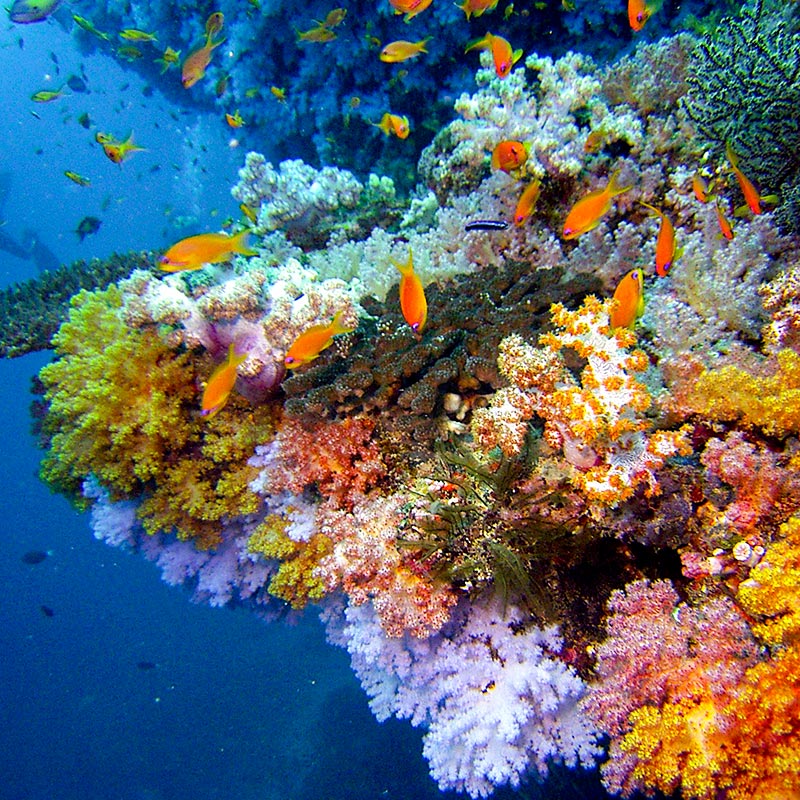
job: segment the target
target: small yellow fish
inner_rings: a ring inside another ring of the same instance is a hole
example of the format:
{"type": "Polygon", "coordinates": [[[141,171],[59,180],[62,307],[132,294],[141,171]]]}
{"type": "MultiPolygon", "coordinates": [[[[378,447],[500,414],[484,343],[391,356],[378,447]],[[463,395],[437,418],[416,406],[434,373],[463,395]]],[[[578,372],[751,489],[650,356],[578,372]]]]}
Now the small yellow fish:
{"type": "Polygon", "coordinates": [[[168,272],[191,271],[199,269],[208,264],[220,263],[229,260],[235,252],[244,255],[254,255],[258,253],[248,247],[247,241],[250,231],[246,229],[233,236],[217,233],[209,233],[192,236],[184,239],[170,247],[160,260],[160,269],[168,272]]]}
{"type": "Polygon", "coordinates": [[[98,131],[95,136],[95,140],[101,145],[105,154],[113,163],[120,164],[131,154],[135,152],[144,151],[145,149],[134,144],[133,139],[133,131],[126,140],[121,142],[114,139],[109,135],[98,131]]]}
{"type": "Polygon", "coordinates": [[[380,123],[369,123],[378,128],[387,136],[394,135],[401,139],[406,139],[410,132],[410,128],[409,121],[407,116],[401,116],[387,112],[383,116],[380,123]]]}
{"type": "Polygon", "coordinates": [[[645,302],[644,298],[643,275],[642,270],[637,268],[630,271],[621,279],[614,293],[613,297],[617,302],[610,315],[610,323],[612,328],[627,327],[633,327],[635,320],[643,314],[645,302]]]}
{"type": "Polygon", "coordinates": [[[610,210],[613,200],[616,196],[629,190],[631,186],[622,187],[617,184],[620,170],[616,170],[605,187],[591,192],[576,202],[570,211],[565,221],[562,235],[564,239],[572,239],[592,230],[599,225],[601,218],[610,210]]]}
{"type": "Polygon", "coordinates": [[[73,171],[68,170],[63,173],[67,177],[75,183],[83,187],[90,186],[90,180],[73,171]]]}
{"type": "Polygon", "coordinates": [[[326,43],[335,40],[338,35],[324,25],[320,24],[306,31],[295,30],[298,42],[319,43],[326,43]]]}
{"type": "Polygon", "coordinates": [[[427,53],[425,45],[433,37],[427,37],[416,42],[401,40],[394,41],[386,45],[382,50],[379,56],[380,60],[386,63],[399,63],[418,56],[422,53],[427,53]]]}
{"type": "Polygon", "coordinates": [[[48,103],[67,95],[65,95],[63,91],[64,87],[63,86],[57,90],[40,90],[31,95],[31,100],[38,103],[48,103]]]}
{"type": "Polygon", "coordinates": [[[144,53],[138,48],[132,45],[128,46],[122,46],[116,49],[117,55],[121,58],[130,62],[136,61],[144,56],[144,53]]]}
{"type": "Polygon", "coordinates": [[[229,112],[225,114],[225,118],[228,125],[232,128],[237,128],[241,127],[245,125],[244,121],[240,114],[239,110],[237,109],[232,116],[229,112]]]}
{"type": "Polygon", "coordinates": [[[410,249],[408,260],[404,265],[392,259],[392,263],[400,272],[402,276],[399,289],[399,297],[402,314],[414,333],[420,334],[427,320],[427,303],[423,286],[418,276],[414,270],[412,253],[410,249]]]}
{"type": "Polygon", "coordinates": [[[226,404],[235,384],[237,376],[237,367],[247,359],[248,353],[237,355],[235,351],[235,345],[231,342],[226,360],[216,368],[210,377],[206,385],[201,402],[201,415],[210,419],[216,415],[226,404]]]}
{"type": "Polygon", "coordinates": [[[128,41],[141,42],[153,42],[157,41],[157,35],[154,33],[150,33],[134,28],[126,28],[119,32],[119,37],[128,41]]]}
{"type": "Polygon", "coordinates": [[[335,8],[328,12],[324,21],[314,20],[321,26],[331,28],[335,27],[342,23],[347,14],[347,9],[343,8],[335,8]]]}
{"type": "Polygon", "coordinates": [[[155,63],[162,64],[161,74],[164,74],[167,70],[176,65],[180,58],[181,51],[177,51],[168,46],[160,58],[154,59],[155,63]]]}
{"type": "Polygon", "coordinates": [[[355,330],[345,326],[340,322],[343,312],[339,310],[329,324],[317,324],[304,331],[294,342],[290,347],[283,361],[287,369],[295,369],[317,358],[321,352],[329,347],[332,343],[334,336],[355,330]]]}
{"type": "Polygon", "coordinates": [[[105,41],[110,41],[111,37],[107,34],[97,29],[91,21],[77,14],[73,14],[72,17],[78,26],[89,33],[105,41]]]}
{"type": "Polygon", "coordinates": [[[271,85],[270,90],[271,94],[276,98],[278,102],[282,103],[286,103],[286,89],[282,87],[272,86],[271,85]]]}
{"type": "Polygon", "coordinates": [[[249,99],[256,97],[260,94],[260,87],[249,87],[245,92],[245,97],[249,99]]]}
{"type": "Polygon", "coordinates": [[[258,219],[258,215],[257,211],[252,208],[244,203],[239,204],[239,209],[250,222],[255,225],[258,219]]]}
{"type": "Polygon", "coordinates": [[[463,0],[461,5],[456,4],[465,14],[468,21],[472,16],[480,17],[483,13],[494,10],[498,3],[498,0],[463,0]]]}

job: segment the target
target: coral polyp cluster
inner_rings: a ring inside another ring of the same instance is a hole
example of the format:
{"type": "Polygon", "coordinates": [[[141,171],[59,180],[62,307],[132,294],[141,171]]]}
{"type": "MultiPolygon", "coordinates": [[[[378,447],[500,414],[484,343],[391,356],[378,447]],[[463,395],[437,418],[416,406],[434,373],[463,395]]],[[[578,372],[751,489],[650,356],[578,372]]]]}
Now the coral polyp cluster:
{"type": "Polygon", "coordinates": [[[246,159],[235,194],[254,206],[257,254],[167,277],[140,270],[103,290],[79,293],[53,341],[54,361],[42,370],[43,479],[90,511],[97,536],[141,552],[198,601],[245,606],[268,618],[319,607],[331,642],[346,648],[379,720],[394,715],[424,728],[423,752],[440,787],[485,798],[498,786],[547,777],[552,764],[598,768],[606,789],[626,797],[663,791],[698,800],[792,799],[800,782],[799,640],[800,502],[798,247],[765,212],[737,220],[732,240],[717,234],[733,185],[713,148],[707,152],[682,104],[691,36],[641,48],[602,75],[590,60],[571,53],[556,61],[530,56],[502,80],[484,53],[477,92],[456,101],[460,116],[421,158],[426,182],[408,202],[395,196],[391,182],[291,161],[276,168],[254,153],[246,159]],[[598,197],[614,173],[631,186],[575,239],[563,235],[564,218],[585,198],[598,197]],[[410,255],[428,308],[422,331],[406,322],[395,265],[410,255]],[[491,169],[493,147],[513,136],[531,149],[520,174],[491,169]],[[667,271],[656,252],[660,228],[638,201],[662,210],[681,246],[667,271]],[[226,402],[204,414],[201,398],[222,364],[233,370],[226,402]],[[522,188],[534,176],[542,182],[538,207],[521,225],[511,224],[522,188]],[[627,327],[611,326],[611,313],[624,302],[644,313],[627,327]],[[718,209],[692,187],[694,174],[716,179],[718,209]],[[285,355],[310,337],[326,338],[304,364],[285,355]],[[616,290],[632,271],[644,276],[632,298],[616,290]]]}

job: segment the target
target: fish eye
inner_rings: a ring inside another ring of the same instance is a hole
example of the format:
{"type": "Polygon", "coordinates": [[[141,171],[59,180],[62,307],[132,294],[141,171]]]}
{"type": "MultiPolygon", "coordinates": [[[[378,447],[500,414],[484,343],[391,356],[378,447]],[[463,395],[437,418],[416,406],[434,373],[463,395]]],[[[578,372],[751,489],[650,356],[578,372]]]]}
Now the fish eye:
{"type": "Polygon", "coordinates": [[[411,328],[413,332],[417,333],[419,328],[419,323],[415,323],[411,325],[411,328]]]}
{"type": "Polygon", "coordinates": [[[285,363],[286,365],[290,365],[294,363],[295,361],[294,357],[289,356],[285,356],[285,363]]]}

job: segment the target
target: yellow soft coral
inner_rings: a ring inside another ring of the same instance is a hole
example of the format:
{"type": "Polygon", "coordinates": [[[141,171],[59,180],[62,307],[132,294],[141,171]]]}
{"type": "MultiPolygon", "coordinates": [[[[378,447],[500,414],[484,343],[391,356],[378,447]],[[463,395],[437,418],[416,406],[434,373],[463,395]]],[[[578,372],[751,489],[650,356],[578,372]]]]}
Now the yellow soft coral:
{"type": "Polygon", "coordinates": [[[763,619],[753,625],[753,633],[769,644],[785,644],[798,641],[800,637],[800,517],[795,516],[782,525],[779,532],[783,538],[771,544],[761,562],[752,570],[748,579],[739,585],[738,599],[743,608],[750,614],[763,619]]]}
{"type": "Polygon", "coordinates": [[[321,559],[332,551],[333,547],[331,540],[323,534],[315,534],[306,542],[295,542],[285,533],[289,522],[281,516],[270,515],[258,526],[248,540],[248,549],[269,559],[276,559],[280,562],[277,574],[271,579],[268,590],[272,595],[284,600],[294,608],[301,609],[310,601],[320,600],[325,595],[325,588],[322,580],[315,575],[315,570],[321,559]]]}
{"type": "Polygon", "coordinates": [[[737,367],[729,365],[715,370],[706,370],[698,377],[688,398],[690,410],[716,420],[728,421],[741,419],[745,424],[758,427],[771,436],[783,437],[791,433],[800,433],[800,354],[791,349],[784,349],[778,352],[773,362],[774,373],[765,377],[755,376],[737,367]]]}
{"type": "Polygon", "coordinates": [[[182,539],[193,539],[200,548],[216,545],[223,518],[256,512],[260,501],[248,484],[259,472],[246,462],[257,444],[269,440],[274,431],[275,410],[264,404],[253,409],[239,396],[232,398],[224,413],[209,420],[198,416],[197,372],[208,374],[208,358],[177,350],[166,343],[157,326],[132,327],[123,320],[121,291],[114,285],[101,292],[82,292],[74,298],[68,320],[60,328],[53,341],[57,358],[40,372],[49,405],[42,429],[50,444],[40,469],[44,480],[85,507],[81,491],[83,481],[92,474],[115,499],[141,499],[137,512],[147,532],[173,531],[182,539]]]}

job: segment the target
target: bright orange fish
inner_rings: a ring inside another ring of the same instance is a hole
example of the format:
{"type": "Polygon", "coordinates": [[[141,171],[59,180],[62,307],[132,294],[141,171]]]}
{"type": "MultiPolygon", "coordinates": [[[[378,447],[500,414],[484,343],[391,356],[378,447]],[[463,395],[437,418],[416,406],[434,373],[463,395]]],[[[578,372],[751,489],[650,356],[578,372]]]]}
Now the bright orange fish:
{"type": "Polygon", "coordinates": [[[386,45],[381,51],[379,56],[380,60],[386,63],[399,63],[418,56],[422,53],[428,53],[425,46],[432,37],[427,37],[416,42],[401,40],[394,41],[386,45]]]}
{"type": "Polygon", "coordinates": [[[656,253],[655,257],[656,269],[656,274],[660,277],[666,277],[671,269],[674,260],[676,256],[676,240],[674,227],[669,218],[660,210],[640,200],[640,204],[647,208],[660,218],[661,222],[656,244],[656,253]]]}
{"type": "Polygon", "coordinates": [[[236,355],[235,346],[232,342],[229,347],[227,359],[214,370],[206,385],[201,402],[201,415],[209,419],[216,415],[225,405],[234,386],[237,376],[237,366],[247,359],[247,353],[236,355]]]}
{"type": "MultiPolygon", "coordinates": [[[[731,166],[738,181],[745,200],[746,204],[754,215],[758,215],[764,212],[761,206],[764,203],[772,205],[778,202],[778,198],[776,195],[762,196],[751,182],[738,167],[738,158],[733,152],[729,141],[726,144],[726,155],[731,166]]],[[[739,209],[734,212],[738,215],[739,209]]]]}
{"type": "Polygon", "coordinates": [[[317,358],[321,352],[330,346],[335,335],[349,332],[355,329],[341,325],[340,320],[344,312],[339,310],[329,324],[318,324],[309,328],[299,335],[289,349],[284,360],[285,366],[289,369],[295,369],[317,358]]]}
{"type": "Polygon", "coordinates": [[[232,116],[229,112],[225,114],[225,118],[228,125],[232,128],[237,128],[241,127],[246,124],[240,114],[238,108],[232,116]]]}
{"type": "Polygon", "coordinates": [[[652,14],[659,10],[662,4],[662,0],[654,0],[654,2],[646,3],[645,0],[628,0],[628,18],[631,29],[635,32],[639,32],[644,26],[652,14]]]}
{"type": "Polygon", "coordinates": [[[632,186],[620,187],[617,182],[620,170],[616,170],[613,174],[605,188],[591,192],[576,202],[566,218],[562,235],[564,239],[572,239],[597,227],[602,217],[610,210],[613,199],[618,195],[628,191],[632,186]]]}
{"type": "Polygon", "coordinates": [[[404,21],[407,23],[414,17],[428,8],[431,4],[432,0],[389,0],[390,4],[394,9],[394,14],[404,14],[404,21]]]}
{"type": "Polygon", "coordinates": [[[216,42],[212,42],[212,35],[207,35],[205,44],[188,55],[184,61],[182,67],[182,83],[185,88],[189,88],[195,84],[203,77],[210,62],[213,49],[219,46],[225,40],[220,40],[216,42]]]}
{"type": "Polygon", "coordinates": [[[135,152],[144,151],[145,149],[138,146],[133,143],[133,132],[131,132],[128,138],[123,142],[117,141],[110,136],[101,132],[97,132],[95,136],[96,141],[100,143],[106,156],[115,164],[120,164],[131,154],[135,152]]]}
{"type": "Polygon", "coordinates": [[[249,249],[247,245],[247,237],[251,231],[246,229],[233,236],[220,233],[209,233],[188,237],[176,243],[160,258],[160,269],[168,272],[191,271],[199,269],[208,264],[219,263],[229,260],[235,252],[244,255],[257,255],[256,251],[249,249]]]}
{"type": "Polygon", "coordinates": [[[525,189],[520,197],[514,215],[514,224],[520,227],[531,215],[540,195],[541,183],[540,179],[534,179],[525,189]]]}
{"type": "Polygon", "coordinates": [[[370,123],[381,130],[387,136],[394,135],[401,139],[406,139],[410,132],[410,128],[409,121],[407,116],[401,116],[387,112],[383,116],[380,123],[370,123]]]}
{"type": "Polygon", "coordinates": [[[498,4],[498,0],[463,0],[462,4],[455,3],[465,14],[468,21],[472,16],[479,17],[486,12],[494,10],[498,4]]]}
{"type": "Polygon", "coordinates": [[[469,43],[464,52],[469,52],[474,49],[489,50],[491,51],[497,76],[504,79],[510,72],[515,63],[522,57],[522,49],[513,50],[509,42],[502,37],[487,32],[485,36],[469,43]]]}
{"type": "Polygon", "coordinates": [[[527,160],[529,153],[529,148],[523,143],[519,141],[505,140],[497,144],[492,152],[491,163],[492,170],[501,170],[508,173],[522,166],[527,160]]]}
{"type": "Polygon", "coordinates": [[[719,201],[716,202],[716,210],[718,222],[720,228],[721,234],[726,240],[734,240],[734,232],[731,224],[724,212],[719,201]]]}
{"type": "Polygon", "coordinates": [[[626,327],[631,328],[637,318],[644,313],[644,291],[642,270],[637,268],[630,271],[621,279],[614,293],[613,297],[617,302],[610,315],[610,323],[612,328],[626,327]]]}
{"type": "Polygon", "coordinates": [[[392,259],[392,263],[402,274],[399,290],[399,296],[402,314],[414,333],[421,333],[427,318],[427,303],[422,283],[414,270],[412,253],[410,249],[408,260],[404,265],[392,259]]]}

